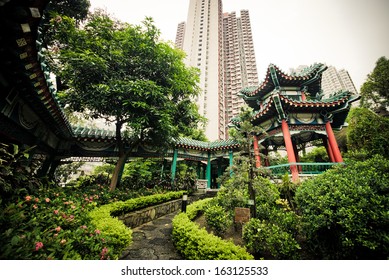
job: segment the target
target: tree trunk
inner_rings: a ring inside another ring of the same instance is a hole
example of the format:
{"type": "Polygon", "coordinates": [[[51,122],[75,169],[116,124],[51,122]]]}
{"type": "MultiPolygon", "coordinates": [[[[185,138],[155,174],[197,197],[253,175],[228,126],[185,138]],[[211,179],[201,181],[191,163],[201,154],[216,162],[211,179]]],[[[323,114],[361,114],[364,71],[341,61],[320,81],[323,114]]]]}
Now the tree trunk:
{"type": "Polygon", "coordinates": [[[119,158],[117,162],[113,172],[109,189],[110,192],[114,191],[120,181],[122,172],[128,155],[125,151],[124,145],[121,134],[121,129],[123,124],[121,119],[119,118],[121,117],[117,117],[116,120],[116,138],[119,155],[119,158]]]}
{"type": "Polygon", "coordinates": [[[120,155],[113,172],[109,189],[110,192],[114,191],[120,181],[124,166],[126,162],[127,157],[127,153],[122,153],[124,154],[120,155]]]}

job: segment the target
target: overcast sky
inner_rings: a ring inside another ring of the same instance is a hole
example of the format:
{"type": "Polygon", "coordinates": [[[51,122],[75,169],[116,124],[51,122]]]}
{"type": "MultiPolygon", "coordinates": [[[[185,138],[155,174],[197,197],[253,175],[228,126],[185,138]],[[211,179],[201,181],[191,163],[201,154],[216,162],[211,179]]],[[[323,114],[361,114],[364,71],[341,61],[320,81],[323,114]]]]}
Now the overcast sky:
{"type": "MultiPolygon", "coordinates": [[[[286,72],[301,65],[310,65],[316,62],[324,63],[348,71],[358,91],[369,73],[374,69],[376,60],[383,55],[389,58],[389,0],[243,0],[223,0],[223,12],[239,11],[248,8],[250,15],[259,78],[260,82],[264,79],[267,67],[271,62],[286,72]]],[[[189,0],[90,0],[93,8],[103,8],[120,20],[139,25],[146,16],[151,16],[162,33],[161,39],[175,41],[177,24],[187,19],[189,0]]]]}

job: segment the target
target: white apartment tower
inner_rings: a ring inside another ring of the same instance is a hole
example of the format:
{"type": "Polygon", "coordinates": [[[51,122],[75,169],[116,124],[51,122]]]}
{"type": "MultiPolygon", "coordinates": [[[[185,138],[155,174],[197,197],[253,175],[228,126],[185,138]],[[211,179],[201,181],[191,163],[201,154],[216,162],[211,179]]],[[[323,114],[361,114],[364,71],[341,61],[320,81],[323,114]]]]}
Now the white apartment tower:
{"type": "Polygon", "coordinates": [[[184,36],[185,32],[186,23],[184,22],[180,22],[182,23],[179,23],[177,28],[175,44],[177,48],[183,49],[184,36]]]}
{"type": "Polygon", "coordinates": [[[178,25],[176,40],[176,46],[184,50],[187,55],[186,64],[200,69],[200,87],[202,91],[197,100],[200,114],[209,120],[204,130],[208,140],[227,139],[227,126],[231,117],[238,113],[243,100],[239,100],[237,93],[244,87],[258,84],[257,72],[249,16],[248,11],[241,11],[241,17],[237,18],[235,13],[223,15],[222,0],[190,0],[187,21],[178,25]],[[185,24],[185,30],[182,29],[185,24]]]}
{"type": "MultiPolygon", "coordinates": [[[[200,87],[202,91],[197,100],[200,114],[208,120],[205,130],[206,137],[211,141],[225,138],[225,123],[223,81],[223,75],[222,26],[223,22],[222,13],[222,0],[190,0],[187,20],[185,30],[183,33],[183,49],[187,55],[186,60],[186,64],[200,69],[200,87]]],[[[176,42],[178,47],[180,47],[180,39],[177,33],[176,42]]]]}
{"type": "Polygon", "coordinates": [[[259,84],[252,34],[249,13],[246,9],[239,12],[241,17],[237,17],[235,12],[229,13],[225,13],[223,19],[223,33],[224,69],[225,103],[226,123],[228,124],[233,117],[238,115],[242,106],[245,103],[243,99],[238,96],[239,91],[243,88],[250,86],[255,86],[259,84]]]}
{"type": "Polygon", "coordinates": [[[347,90],[355,94],[359,94],[358,93],[351,78],[347,70],[342,69],[338,71],[335,67],[329,65],[327,70],[323,72],[322,79],[322,88],[324,97],[329,97],[329,95],[341,90],[347,90]]]}

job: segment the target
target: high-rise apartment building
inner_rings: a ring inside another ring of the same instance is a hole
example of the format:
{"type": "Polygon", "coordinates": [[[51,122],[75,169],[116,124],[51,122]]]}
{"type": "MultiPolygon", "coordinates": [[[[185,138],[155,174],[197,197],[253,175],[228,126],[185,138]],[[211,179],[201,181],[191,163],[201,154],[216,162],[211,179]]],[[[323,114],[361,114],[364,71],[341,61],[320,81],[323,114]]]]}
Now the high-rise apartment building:
{"type": "MultiPolygon", "coordinates": [[[[182,49],[187,53],[186,64],[200,69],[200,83],[199,85],[202,90],[197,99],[200,114],[205,117],[208,121],[205,128],[205,134],[209,140],[225,139],[225,123],[223,81],[223,52],[222,27],[223,23],[222,12],[222,0],[190,0],[187,20],[185,30],[182,34],[183,38],[182,49]]],[[[177,33],[176,42],[178,47],[181,39],[177,33]]]]}
{"type": "Polygon", "coordinates": [[[323,72],[322,77],[322,89],[324,97],[329,97],[329,95],[341,90],[347,90],[355,94],[359,94],[355,87],[353,82],[347,70],[342,69],[338,71],[335,67],[329,65],[327,70],[323,72]]]}
{"type": "Polygon", "coordinates": [[[178,25],[176,40],[176,46],[183,49],[187,53],[186,64],[200,69],[200,87],[202,91],[197,100],[200,114],[207,118],[208,122],[205,128],[205,134],[209,140],[223,139],[227,138],[227,126],[231,117],[239,113],[239,108],[244,102],[236,95],[242,88],[251,85],[258,85],[258,80],[249,15],[248,11],[241,11],[241,18],[236,17],[236,13],[223,14],[222,0],[190,0],[187,21],[178,25]]]}
{"type": "Polygon", "coordinates": [[[240,17],[237,17],[235,12],[229,13],[225,13],[223,17],[223,38],[224,66],[225,110],[226,116],[225,118],[227,125],[233,117],[238,115],[242,106],[245,102],[238,94],[241,89],[250,86],[259,85],[253,41],[250,22],[249,13],[246,9],[240,12],[240,17]]]}
{"type": "Polygon", "coordinates": [[[182,23],[179,23],[177,28],[175,44],[177,48],[183,49],[183,45],[185,32],[186,23],[184,22],[180,22],[182,23]]]}

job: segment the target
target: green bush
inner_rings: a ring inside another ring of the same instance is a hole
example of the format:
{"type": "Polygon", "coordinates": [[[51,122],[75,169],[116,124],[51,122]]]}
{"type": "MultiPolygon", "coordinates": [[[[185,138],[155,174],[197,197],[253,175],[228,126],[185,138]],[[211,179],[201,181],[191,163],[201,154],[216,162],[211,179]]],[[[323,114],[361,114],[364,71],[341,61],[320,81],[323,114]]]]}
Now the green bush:
{"type": "Polygon", "coordinates": [[[221,236],[225,233],[228,228],[232,223],[231,217],[227,214],[224,208],[219,205],[210,205],[205,211],[204,213],[206,221],[208,225],[213,231],[217,236],[221,236]]]}
{"type": "Polygon", "coordinates": [[[31,160],[29,152],[35,147],[27,149],[22,149],[17,145],[6,144],[0,143],[0,204],[3,202],[11,201],[15,198],[36,192],[42,184],[42,181],[32,175],[38,167],[36,162],[31,160]]]}
{"type": "MultiPolygon", "coordinates": [[[[258,236],[252,232],[247,232],[244,241],[247,247],[259,258],[267,257],[276,258],[297,258],[299,245],[296,240],[300,231],[300,217],[292,210],[294,207],[293,200],[293,196],[296,186],[288,181],[284,181],[279,187],[268,179],[261,176],[256,176],[252,183],[255,192],[256,206],[256,218],[268,226],[267,230],[261,231],[269,235],[267,236],[258,236]],[[281,190],[284,198],[281,198],[281,190]]],[[[216,202],[223,209],[217,209],[220,216],[215,215],[216,225],[222,225],[223,221],[227,221],[226,213],[230,214],[235,207],[247,207],[247,202],[249,198],[247,180],[243,173],[236,172],[232,178],[225,180],[222,187],[215,198],[216,202]]],[[[248,224],[250,228],[255,231],[252,227],[259,224],[254,221],[248,224]]]]}
{"type": "Polygon", "coordinates": [[[226,241],[216,236],[207,233],[206,229],[200,229],[197,224],[196,224],[189,219],[195,218],[198,214],[208,204],[209,200],[195,202],[188,206],[187,213],[179,213],[173,220],[173,231],[172,235],[173,241],[177,249],[186,259],[193,260],[236,260],[253,259],[253,256],[248,253],[244,248],[237,246],[230,241],[226,241]]]}
{"type": "Polygon", "coordinates": [[[336,259],[389,259],[389,161],[377,155],[372,158],[362,162],[350,162],[345,166],[340,166],[314,178],[303,182],[296,192],[296,199],[298,208],[302,215],[302,223],[307,242],[307,247],[315,258],[336,259]]]}
{"type": "Polygon", "coordinates": [[[300,246],[291,234],[287,232],[280,227],[278,225],[257,219],[252,218],[243,228],[243,239],[249,251],[253,253],[254,255],[262,258],[267,257],[278,259],[293,259],[298,258],[299,254],[300,246]]]}

